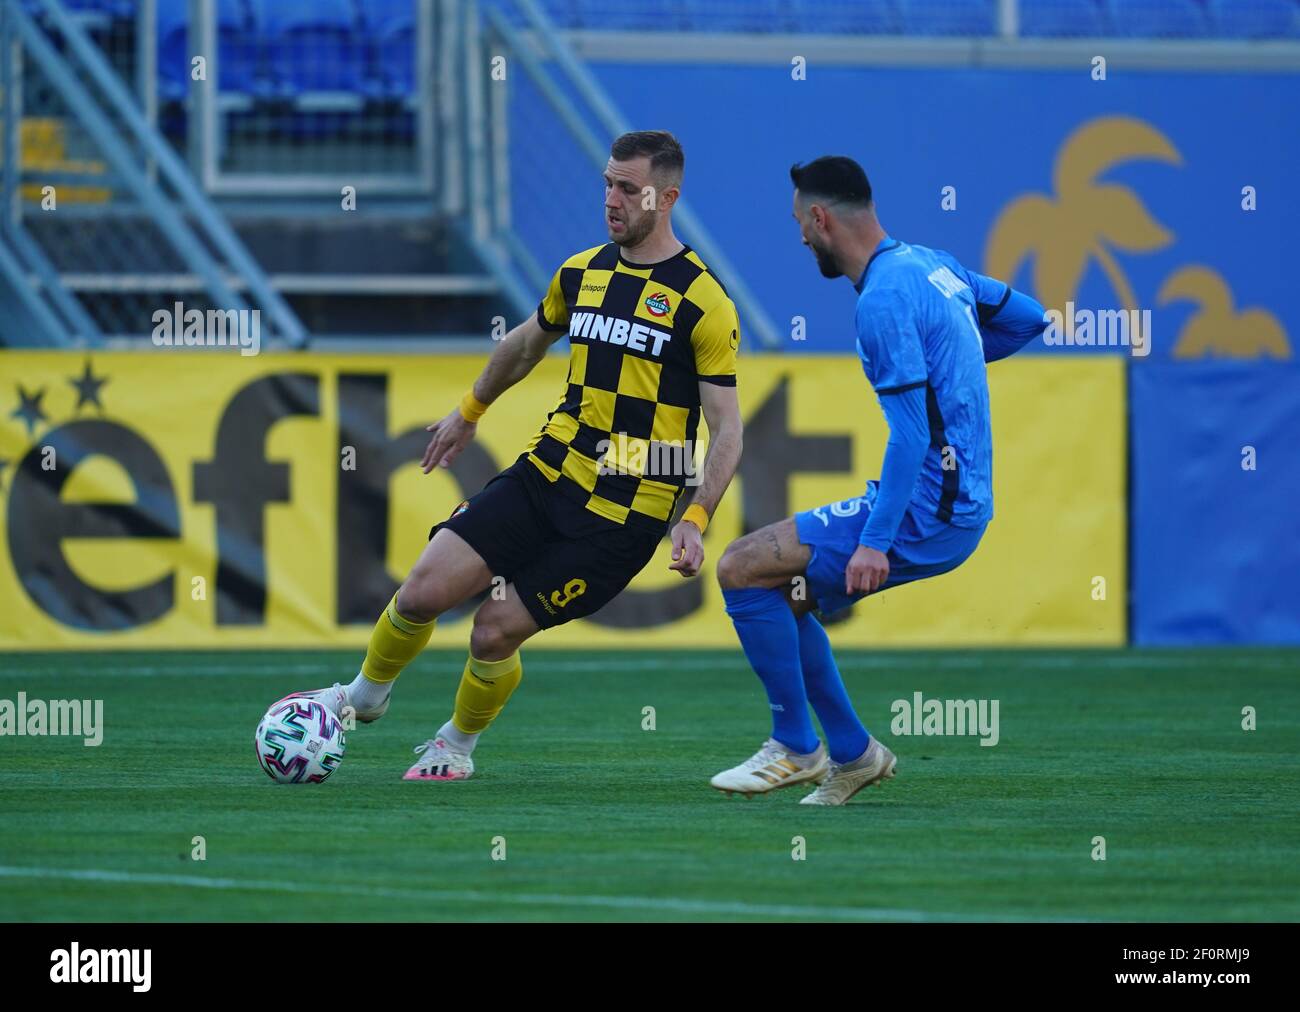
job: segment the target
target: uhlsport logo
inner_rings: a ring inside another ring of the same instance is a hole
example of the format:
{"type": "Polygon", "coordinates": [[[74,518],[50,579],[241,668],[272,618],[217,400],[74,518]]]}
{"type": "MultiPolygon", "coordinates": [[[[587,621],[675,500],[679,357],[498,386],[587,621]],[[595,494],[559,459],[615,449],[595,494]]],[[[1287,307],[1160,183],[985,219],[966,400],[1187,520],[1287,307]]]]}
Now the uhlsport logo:
{"type": "Polygon", "coordinates": [[[130,983],[134,992],[148,992],[151,986],[151,949],[82,949],[74,940],[68,949],[54,949],[51,954],[50,980],[55,983],[130,983]]]}
{"type": "Polygon", "coordinates": [[[666,316],[670,311],[671,305],[667,295],[662,292],[658,292],[649,296],[644,303],[647,309],[653,316],[660,317],[666,316]]]}

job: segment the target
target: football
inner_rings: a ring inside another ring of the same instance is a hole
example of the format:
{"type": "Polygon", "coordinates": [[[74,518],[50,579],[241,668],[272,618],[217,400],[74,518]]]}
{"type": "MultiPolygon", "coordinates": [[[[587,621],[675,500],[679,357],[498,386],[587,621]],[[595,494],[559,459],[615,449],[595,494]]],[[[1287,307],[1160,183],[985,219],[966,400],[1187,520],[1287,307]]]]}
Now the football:
{"type": "Polygon", "coordinates": [[[317,700],[289,697],[274,703],[259,722],[255,734],[255,748],[259,765],[274,782],[281,783],[321,783],[341,765],[346,745],[343,726],[339,719],[317,700]]]}

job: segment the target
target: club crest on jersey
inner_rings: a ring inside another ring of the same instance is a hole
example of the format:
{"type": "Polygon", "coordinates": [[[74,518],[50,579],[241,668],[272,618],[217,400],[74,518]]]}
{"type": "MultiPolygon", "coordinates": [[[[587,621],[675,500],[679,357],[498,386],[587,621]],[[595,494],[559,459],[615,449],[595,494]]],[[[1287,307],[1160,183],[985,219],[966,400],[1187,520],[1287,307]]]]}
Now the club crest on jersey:
{"type": "Polygon", "coordinates": [[[664,317],[670,312],[671,308],[670,302],[667,295],[662,292],[658,292],[647,297],[644,303],[647,310],[655,317],[664,317]]]}

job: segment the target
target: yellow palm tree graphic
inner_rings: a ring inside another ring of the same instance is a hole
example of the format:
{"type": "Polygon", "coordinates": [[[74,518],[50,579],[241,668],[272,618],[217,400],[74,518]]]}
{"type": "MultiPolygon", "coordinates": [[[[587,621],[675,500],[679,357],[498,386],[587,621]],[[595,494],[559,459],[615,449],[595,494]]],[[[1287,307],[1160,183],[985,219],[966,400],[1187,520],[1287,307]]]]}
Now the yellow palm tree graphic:
{"type": "Polygon", "coordinates": [[[1090,260],[1095,259],[1108,278],[1123,309],[1137,309],[1133,290],[1108,247],[1133,252],[1150,252],[1172,244],[1174,235],[1151,217],[1139,199],[1124,185],[1097,183],[1097,177],[1123,161],[1156,160],[1180,166],[1182,157],[1162,133],[1136,118],[1121,116],[1096,118],[1077,129],[1059,149],[1053,168],[1054,197],[1033,193],[1017,198],[1004,209],[990,232],[985,251],[986,270],[991,276],[1009,280],[1027,256],[1035,257],[1033,276],[1035,294],[1046,307],[1064,311],[1066,302],[1072,301],[1090,260]]]}
{"type": "Polygon", "coordinates": [[[1248,359],[1270,356],[1281,359],[1290,358],[1290,348],[1286,332],[1277,317],[1260,307],[1237,312],[1233,306],[1233,296],[1225,280],[1213,269],[1200,265],[1184,266],[1166,279],[1157,296],[1160,305],[1181,301],[1192,301],[1199,307],[1185,325],[1172,352],[1174,357],[1183,359],[1217,355],[1229,358],[1248,359]]]}

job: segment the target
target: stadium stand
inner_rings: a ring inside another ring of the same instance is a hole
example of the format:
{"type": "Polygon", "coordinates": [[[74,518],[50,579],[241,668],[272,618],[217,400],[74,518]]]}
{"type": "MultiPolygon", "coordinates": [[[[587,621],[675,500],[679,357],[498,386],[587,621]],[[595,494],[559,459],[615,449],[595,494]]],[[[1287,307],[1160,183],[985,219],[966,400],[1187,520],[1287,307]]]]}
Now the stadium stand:
{"type": "Polygon", "coordinates": [[[995,34],[996,30],[995,3],[991,0],[972,0],[968,3],[958,4],[939,4],[924,0],[900,0],[901,21],[904,34],[918,36],[983,36],[995,34]]]}
{"type": "MultiPolygon", "coordinates": [[[[349,92],[363,96],[410,100],[416,83],[414,0],[217,0],[220,78],[222,92],[289,101],[322,92],[349,92]]],[[[997,33],[997,0],[708,0],[694,4],[677,0],[544,0],[542,6],[559,27],[578,30],[685,31],[764,33],[791,31],[833,34],[941,36],[987,36],[997,33]]],[[[1027,37],[1228,38],[1237,39],[1300,38],[1300,0],[1021,0],[1018,13],[1020,34],[1027,37]]],[[[163,102],[183,100],[190,70],[187,36],[189,0],[156,0],[158,89],[163,102]]],[[[137,15],[139,0],[65,0],[92,34],[103,35],[111,22],[131,22],[137,15]]],[[[22,0],[23,6],[40,18],[45,13],[41,0],[22,0]]]]}
{"type": "MultiPolygon", "coordinates": [[[[691,3],[665,3],[660,0],[543,0],[543,8],[559,27],[576,30],[673,31],[770,33],[791,31],[834,34],[898,34],[920,36],[988,36],[998,33],[997,0],[794,0],[776,4],[763,0],[701,0],[691,3]]],[[[1116,36],[1134,38],[1296,38],[1300,16],[1298,0],[1021,0],[1018,6],[1021,34],[1032,37],[1116,36]]]]}
{"type": "Polygon", "coordinates": [[[379,83],[382,95],[406,100],[414,95],[416,77],[416,22],[414,9],[410,0],[368,0],[361,9],[361,21],[371,49],[374,79],[379,83]]]}
{"type": "Polygon", "coordinates": [[[902,34],[903,26],[897,4],[891,0],[864,0],[860,3],[851,5],[830,5],[821,0],[795,0],[790,8],[789,17],[795,26],[804,26],[802,30],[827,34],[902,34]]]}
{"type": "Polygon", "coordinates": [[[313,0],[310,4],[286,3],[281,0],[249,0],[255,30],[264,41],[274,79],[281,93],[291,95],[324,91],[365,92],[370,83],[367,41],[361,33],[362,23],[356,6],[349,0],[313,0]]]}
{"type": "MultiPolygon", "coordinates": [[[[747,33],[896,34],[923,36],[986,36],[998,33],[998,0],[629,0],[541,0],[540,6],[559,28],[577,30],[747,33]]],[[[229,40],[242,33],[252,53],[266,57],[278,82],[292,93],[346,89],[369,90],[376,80],[375,63],[404,58],[414,27],[413,0],[217,0],[218,19],[229,40]]],[[[1020,33],[1030,37],[1115,36],[1134,38],[1293,38],[1300,34],[1300,0],[1021,0],[1017,8],[1020,33]]],[[[161,68],[168,80],[175,80],[176,34],[187,21],[188,0],[157,0],[160,51],[174,60],[161,68]]],[[[134,19],[140,0],[65,0],[65,5],[89,22],[134,19]]],[[[242,66],[231,70],[231,81],[245,87],[259,75],[242,66]]],[[[20,0],[36,16],[43,16],[42,0],[20,0]]],[[[414,75],[399,66],[393,78],[409,85],[414,75]]]]}
{"type": "Polygon", "coordinates": [[[1103,0],[1041,0],[1022,5],[1020,9],[1020,32],[1024,37],[1100,37],[1113,34],[1113,29],[1103,0]]]}
{"type": "Polygon", "coordinates": [[[1300,5],[1294,0],[1209,0],[1208,9],[1219,36],[1236,39],[1300,38],[1300,5]]]}
{"type": "Polygon", "coordinates": [[[1114,24],[1118,35],[1137,38],[1203,38],[1213,35],[1205,7],[1197,0],[1111,0],[1114,24]]]}
{"type": "MultiPolygon", "coordinates": [[[[263,43],[247,0],[218,0],[216,7],[217,18],[218,62],[222,90],[250,95],[271,93],[272,86],[263,43]]],[[[190,75],[190,48],[188,40],[188,0],[157,0],[156,46],[160,97],[169,100],[184,99],[190,75]]]]}
{"type": "Polygon", "coordinates": [[[158,0],[156,45],[157,51],[158,84],[160,99],[164,101],[180,101],[184,99],[188,85],[190,60],[187,43],[187,0],[158,0]]]}

